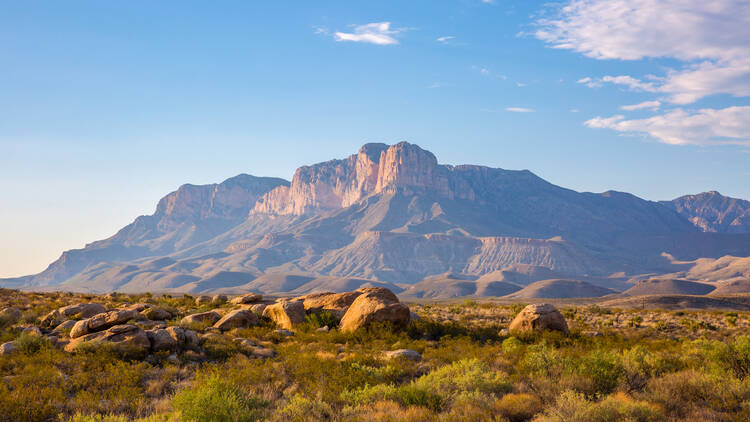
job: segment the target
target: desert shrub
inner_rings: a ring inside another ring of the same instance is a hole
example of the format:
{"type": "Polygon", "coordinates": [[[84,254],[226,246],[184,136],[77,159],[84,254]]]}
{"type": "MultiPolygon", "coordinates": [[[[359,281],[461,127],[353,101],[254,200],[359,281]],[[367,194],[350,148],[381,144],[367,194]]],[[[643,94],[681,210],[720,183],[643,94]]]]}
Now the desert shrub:
{"type": "Polygon", "coordinates": [[[556,378],[560,376],[562,372],[564,363],[562,354],[559,351],[545,343],[540,343],[529,346],[525,355],[519,363],[518,370],[532,377],[537,377],[556,378]]]}
{"type": "Polygon", "coordinates": [[[26,334],[22,334],[15,340],[16,346],[19,350],[28,355],[32,355],[44,349],[49,347],[49,341],[45,337],[37,335],[26,334]]]}
{"type": "Polygon", "coordinates": [[[617,357],[614,353],[597,350],[583,357],[577,365],[576,372],[587,380],[589,385],[589,391],[583,391],[590,395],[601,395],[610,393],[617,387],[620,377],[624,371],[617,357]]]}
{"type": "Polygon", "coordinates": [[[646,402],[633,400],[624,394],[609,396],[599,402],[587,400],[584,395],[571,391],[565,391],[555,400],[554,404],[545,409],[543,414],[535,418],[535,422],[611,422],[615,421],[632,422],[646,422],[664,420],[658,408],[646,402]]]}
{"type": "Polygon", "coordinates": [[[522,350],[523,344],[518,338],[514,337],[509,337],[503,341],[501,345],[503,353],[507,355],[512,355],[519,354],[522,350]]]}
{"type": "Polygon", "coordinates": [[[309,327],[314,328],[318,328],[326,326],[330,328],[338,327],[339,323],[339,319],[333,312],[326,310],[323,311],[306,315],[305,320],[309,327]]]}
{"type": "Polygon", "coordinates": [[[204,342],[203,347],[208,357],[215,359],[226,359],[240,352],[241,349],[239,345],[226,336],[219,336],[217,337],[210,337],[204,342]]]}
{"type": "Polygon", "coordinates": [[[193,386],[182,391],[175,396],[172,402],[174,407],[180,414],[183,420],[197,422],[213,422],[254,421],[260,420],[264,414],[264,410],[268,402],[246,394],[232,384],[224,380],[219,375],[213,375],[199,381],[193,386]]]}
{"type": "Polygon", "coordinates": [[[679,372],[668,374],[662,377],[652,379],[648,384],[644,392],[644,398],[660,405],[671,415],[682,417],[697,408],[709,409],[718,412],[736,412],[742,408],[742,402],[750,397],[750,387],[730,377],[714,376],[693,370],[685,370],[679,372]]]}
{"type": "Polygon", "coordinates": [[[622,353],[620,360],[622,367],[622,379],[624,387],[627,391],[639,391],[644,388],[649,379],[662,374],[676,371],[682,367],[678,359],[667,355],[651,352],[641,345],[636,345],[622,353]]]}
{"type": "Polygon", "coordinates": [[[289,421],[294,422],[331,420],[336,414],[329,404],[319,399],[311,399],[299,394],[295,394],[286,405],[275,412],[272,420],[285,422],[289,421]]]}
{"type": "Polygon", "coordinates": [[[424,422],[437,420],[437,415],[427,408],[418,406],[404,407],[393,401],[381,401],[369,405],[353,407],[347,407],[342,410],[340,420],[355,422],[424,422]]]}
{"type": "Polygon", "coordinates": [[[511,393],[505,395],[495,402],[494,406],[497,413],[506,419],[510,422],[522,422],[530,419],[542,410],[542,403],[540,399],[534,395],[521,393],[522,394],[515,394],[511,393]]]}
{"type": "Polygon", "coordinates": [[[367,385],[360,389],[349,391],[342,393],[342,397],[346,402],[357,405],[369,404],[385,400],[395,402],[405,406],[419,406],[439,411],[443,402],[443,398],[439,395],[410,384],[398,386],[394,385],[379,384],[373,386],[367,385]]]}
{"type": "Polygon", "coordinates": [[[499,394],[511,391],[512,387],[506,375],[492,370],[484,363],[477,359],[461,360],[439,368],[417,379],[413,383],[416,387],[448,397],[454,396],[462,392],[477,392],[492,394],[499,394]]]}

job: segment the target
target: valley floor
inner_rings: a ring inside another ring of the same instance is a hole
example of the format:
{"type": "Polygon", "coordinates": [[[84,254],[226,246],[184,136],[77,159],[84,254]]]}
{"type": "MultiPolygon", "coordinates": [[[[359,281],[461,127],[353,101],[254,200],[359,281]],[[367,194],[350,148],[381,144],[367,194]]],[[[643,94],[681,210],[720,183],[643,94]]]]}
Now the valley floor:
{"type": "Polygon", "coordinates": [[[408,303],[420,318],[399,332],[384,324],[348,333],[337,330],[321,331],[321,326],[338,323],[331,315],[308,319],[288,335],[265,320],[258,326],[202,335],[201,350],[133,356],[108,347],[90,348],[74,353],[64,352],[45,337],[22,332],[24,327],[39,325],[41,317],[56,308],[82,302],[97,302],[112,308],[146,302],[173,311],[177,316],[166,324],[177,325],[181,316],[211,309],[208,305],[197,305],[191,296],[120,295],[111,297],[62,293],[31,293],[0,289],[0,309],[11,306],[21,310],[21,320],[13,324],[0,318],[0,343],[16,341],[18,352],[0,356],[0,421],[117,421],[136,420],[159,421],[522,421],[742,421],[750,419],[750,311],[661,309],[651,307],[617,308],[581,300],[556,303],[571,329],[569,336],[551,332],[520,337],[509,336],[507,326],[525,304],[510,301],[468,300],[408,303]],[[246,350],[239,338],[271,352],[263,356],[246,350]],[[390,358],[385,352],[403,349],[415,350],[418,355],[390,358]]]}

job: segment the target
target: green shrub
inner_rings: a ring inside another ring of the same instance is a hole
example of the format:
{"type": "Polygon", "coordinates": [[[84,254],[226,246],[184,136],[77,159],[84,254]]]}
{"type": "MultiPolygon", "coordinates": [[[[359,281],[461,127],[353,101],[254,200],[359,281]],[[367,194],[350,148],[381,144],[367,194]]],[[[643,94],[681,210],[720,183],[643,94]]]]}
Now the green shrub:
{"type": "Polygon", "coordinates": [[[318,328],[322,327],[327,326],[332,329],[338,327],[340,321],[338,317],[332,312],[327,310],[323,310],[323,311],[306,315],[305,319],[307,324],[312,328],[318,328]]]}
{"type": "Polygon", "coordinates": [[[15,340],[16,346],[19,350],[28,355],[32,355],[44,349],[49,347],[49,341],[45,337],[38,335],[26,334],[22,334],[15,340]]]}
{"type": "Polygon", "coordinates": [[[299,394],[295,394],[289,401],[286,406],[276,411],[274,416],[274,420],[287,422],[318,421],[331,419],[336,415],[331,406],[324,401],[311,399],[299,394]]]}
{"type": "Polygon", "coordinates": [[[462,392],[472,392],[476,391],[489,394],[499,394],[511,391],[512,387],[505,374],[493,371],[484,363],[475,358],[466,360],[461,360],[439,368],[417,379],[413,383],[416,387],[445,396],[450,397],[462,392]]]}
{"type": "Polygon", "coordinates": [[[556,399],[554,404],[546,409],[543,414],[535,418],[535,422],[611,422],[615,421],[632,422],[647,422],[663,420],[663,416],[656,407],[646,402],[632,400],[627,396],[621,394],[607,397],[603,400],[598,402],[587,400],[582,394],[571,391],[565,391],[556,399]]]}
{"type": "Polygon", "coordinates": [[[411,384],[398,386],[382,384],[371,386],[367,385],[360,389],[342,393],[342,399],[352,404],[359,405],[363,405],[386,400],[393,401],[405,406],[419,406],[438,411],[442,408],[443,398],[439,395],[411,384]]]}
{"type": "Polygon", "coordinates": [[[264,414],[264,409],[268,404],[268,402],[244,393],[234,385],[224,380],[219,375],[213,375],[208,378],[200,381],[193,387],[183,390],[175,396],[172,402],[174,407],[185,421],[198,422],[229,422],[238,421],[245,422],[261,420],[264,414]]]}

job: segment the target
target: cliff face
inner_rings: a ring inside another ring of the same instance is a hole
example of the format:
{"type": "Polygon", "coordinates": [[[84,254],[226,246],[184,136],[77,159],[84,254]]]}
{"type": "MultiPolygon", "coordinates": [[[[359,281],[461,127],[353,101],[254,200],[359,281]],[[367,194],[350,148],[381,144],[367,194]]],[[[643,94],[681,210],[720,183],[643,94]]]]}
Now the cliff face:
{"type": "Polygon", "coordinates": [[[262,197],[251,213],[303,215],[321,211],[345,208],[372,194],[377,194],[403,187],[432,191],[449,198],[474,199],[475,195],[467,182],[462,179],[466,172],[451,166],[439,165],[435,156],[416,145],[403,142],[390,146],[383,144],[366,144],[357,153],[343,160],[334,160],[300,168],[296,171],[290,186],[280,186],[262,197]]]}
{"type": "Polygon", "coordinates": [[[662,202],[690,221],[696,227],[705,232],[734,233],[750,233],[750,201],[723,196],[718,192],[713,191],[692,195],[687,195],[674,200],[662,202]]]}

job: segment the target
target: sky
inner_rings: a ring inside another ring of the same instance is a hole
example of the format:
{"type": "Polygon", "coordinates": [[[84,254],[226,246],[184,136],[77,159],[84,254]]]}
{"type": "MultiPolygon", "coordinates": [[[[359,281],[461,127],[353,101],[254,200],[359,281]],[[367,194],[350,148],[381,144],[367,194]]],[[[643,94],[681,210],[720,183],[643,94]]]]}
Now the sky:
{"type": "Polygon", "coordinates": [[[363,1],[135,1],[45,1],[0,3],[0,278],[40,272],[64,251],[110,236],[139,215],[153,213],[158,199],[185,183],[215,183],[240,173],[290,178],[298,166],[351,155],[364,143],[409,141],[433,152],[443,164],[482,164],[509,169],[528,169],[555,184],[581,191],[623,190],[654,201],[710,190],[750,200],[750,0],[569,0],[558,3],[525,0],[363,1]]]}

